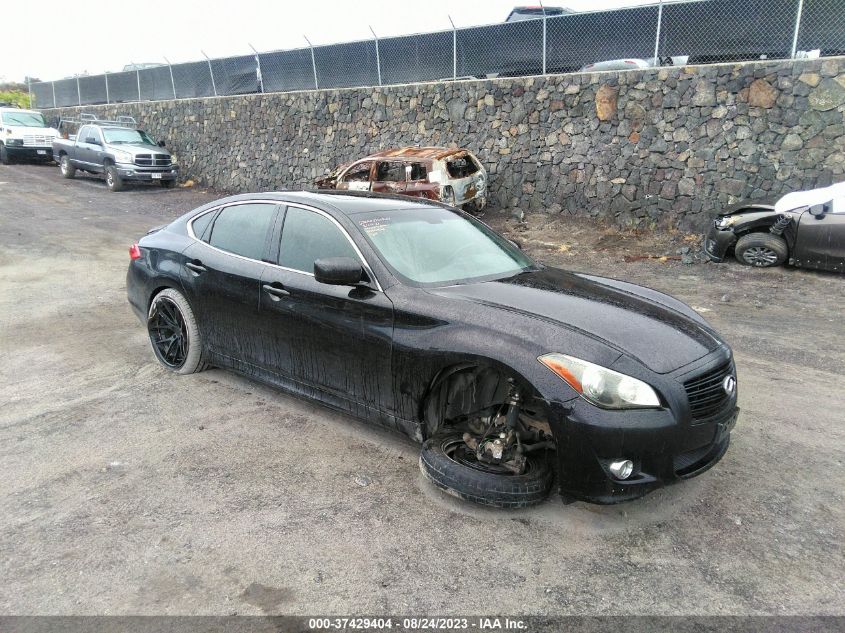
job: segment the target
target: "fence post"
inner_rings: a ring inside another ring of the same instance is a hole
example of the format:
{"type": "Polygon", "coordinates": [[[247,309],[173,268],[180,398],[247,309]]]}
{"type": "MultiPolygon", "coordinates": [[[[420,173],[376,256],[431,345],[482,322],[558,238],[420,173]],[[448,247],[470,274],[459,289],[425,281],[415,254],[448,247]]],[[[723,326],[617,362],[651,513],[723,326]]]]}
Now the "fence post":
{"type": "Polygon", "coordinates": [[[32,109],[33,105],[32,94],[31,83],[31,79],[27,74],[26,81],[27,79],[27,84],[29,100],[29,108],[32,109]]]}
{"type": "Polygon", "coordinates": [[[798,7],[796,17],[795,26],[792,45],[791,50],[791,59],[795,59],[796,57],[799,33],[800,27],[803,8],[803,0],[798,0],[798,7]]]}
{"type": "Polygon", "coordinates": [[[315,56],[313,46],[307,36],[304,37],[309,46],[311,54],[313,72],[314,76],[315,89],[319,89],[318,84],[318,80],[316,67],[315,56]]]}
{"type": "Polygon", "coordinates": [[[53,98],[53,108],[57,107],[56,95],[55,88],[55,82],[51,81],[52,94],[53,98]]]}
{"type": "Polygon", "coordinates": [[[141,95],[140,76],[140,70],[136,65],[136,80],[137,86],[138,100],[140,103],[141,99],[141,95]]]}
{"type": "Polygon", "coordinates": [[[110,99],[108,81],[108,72],[104,70],[104,75],[105,87],[107,104],[110,104],[110,99]]]}
{"type": "Polygon", "coordinates": [[[542,60],[542,75],[547,75],[547,18],[545,8],[542,0],[540,0],[540,4],[542,11],[542,60]]]}
{"type": "Polygon", "coordinates": [[[260,57],[259,52],[255,48],[255,47],[249,44],[250,48],[252,49],[255,54],[255,61],[256,59],[258,77],[260,90],[262,94],[266,91],[264,89],[263,78],[263,74],[261,66],[260,57]]]}
{"type": "Polygon", "coordinates": [[[211,79],[214,96],[216,97],[218,96],[215,79],[214,77],[213,70],[210,58],[206,55],[204,51],[201,51],[205,57],[207,61],[211,79]]]}
{"type": "Polygon", "coordinates": [[[382,82],[380,66],[380,62],[379,39],[371,25],[370,27],[369,27],[375,39],[376,51],[377,73],[378,81],[378,85],[381,86],[382,82]]]}
{"type": "Polygon", "coordinates": [[[451,16],[447,15],[448,18],[452,27],[453,35],[453,80],[456,80],[457,76],[457,47],[456,28],[451,16]]]}
{"type": "Polygon", "coordinates": [[[660,0],[658,11],[658,16],[656,34],[655,41],[654,54],[653,65],[656,66],[659,64],[659,47],[661,30],[662,26],[662,22],[663,0],[660,0]]]}
{"type": "Polygon", "coordinates": [[[80,106],[82,105],[81,98],[81,92],[79,75],[77,74],[76,78],[78,97],[78,105],[80,106]]]}
{"type": "Polygon", "coordinates": [[[168,66],[174,100],[177,99],[174,76],[172,70],[172,66],[168,59],[165,56],[164,58],[168,66]]]}

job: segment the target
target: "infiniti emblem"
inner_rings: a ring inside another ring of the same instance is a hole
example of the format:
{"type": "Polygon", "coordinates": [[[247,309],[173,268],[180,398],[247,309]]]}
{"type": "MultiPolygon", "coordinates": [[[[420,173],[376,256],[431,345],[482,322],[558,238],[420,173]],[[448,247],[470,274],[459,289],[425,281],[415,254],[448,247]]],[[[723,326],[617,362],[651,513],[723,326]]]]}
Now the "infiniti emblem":
{"type": "Polygon", "coordinates": [[[735,376],[729,375],[725,377],[722,383],[722,387],[726,394],[730,396],[735,392],[736,386],[736,381],[735,376]]]}

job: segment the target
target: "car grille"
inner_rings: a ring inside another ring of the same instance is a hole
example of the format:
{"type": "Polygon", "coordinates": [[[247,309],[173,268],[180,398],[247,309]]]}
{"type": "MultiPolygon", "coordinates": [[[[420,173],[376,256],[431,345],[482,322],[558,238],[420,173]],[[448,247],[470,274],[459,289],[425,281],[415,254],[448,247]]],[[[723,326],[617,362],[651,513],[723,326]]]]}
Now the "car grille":
{"type": "Polygon", "coordinates": [[[139,154],[135,156],[135,164],[141,166],[149,166],[166,167],[171,165],[171,156],[164,154],[157,154],[153,155],[149,154],[139,154]]]}
{"type": "Polygon", "coordinates": [[[52,145],[53,137],[44,135],[25,135],[23,138],[23,146],[35,147],[37,146],[40,147],[52,145]]]}
{"type": "Polygon", "coordinates": [[[733,363],[728,362],[705,374],[689,380],[683,384],[686,391],[692,418],[696,420],[707,418],[721,411],[732,400],[732,395],[725,392],[723,382],[727,376],[733,375],[733,363]]]}

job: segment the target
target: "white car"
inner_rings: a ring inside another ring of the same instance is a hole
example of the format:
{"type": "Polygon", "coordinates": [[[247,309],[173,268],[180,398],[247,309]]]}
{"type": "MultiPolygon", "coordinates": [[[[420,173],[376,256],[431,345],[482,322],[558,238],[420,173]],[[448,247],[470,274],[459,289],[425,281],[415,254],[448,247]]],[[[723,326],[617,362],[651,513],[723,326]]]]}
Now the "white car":
{"type": "Polygon", "coordinates": [[[0,111],[0,161],[6,166],[15,159],[26,159],[47,162],[52,161],[52,142],[58,134],[56,129],[48,126],[44,117],[40,112],[15,108],[2,107],[0,111]]]}
{"type": "Polygon", "coordinates": [[[590,72],[613,71],[643,69],[664,66],[682,66],[687,64],[689,59],[688,55],[684,56],[676,56],[660,58],[656,65],[653,59],[648,60],[635,58],[606,60],[585,65],[581,68],[581,72],[590,72]]]}

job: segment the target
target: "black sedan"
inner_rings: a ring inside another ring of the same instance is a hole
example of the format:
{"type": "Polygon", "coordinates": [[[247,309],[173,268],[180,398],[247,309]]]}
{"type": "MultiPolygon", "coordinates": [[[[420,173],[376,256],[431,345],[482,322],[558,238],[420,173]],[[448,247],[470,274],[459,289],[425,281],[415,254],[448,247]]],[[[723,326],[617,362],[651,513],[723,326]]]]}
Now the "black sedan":
{"type": "Polygon", "coordinates": [[[725,209],[708,227],[704,243],[705,254],[714,262],[723,262],[731,252],[741,264],[758,267],[770,267],[788,263],[794,266],[845,273],[845,182],[826,187],[787,194],[772,204],[758,201],[746,201],[725,209]]]}
{"type": "Polygon", "coordinates": [[[735,367],[730,348],[696,312],[672,297],[634,284],[541,266],[474,217],[440,203],[373,194],[286,192],[235,196],[208,204],[151,233],[131,247],[127,286],[130,303],[148,330],[151,347],[162,365],[184,375],[212,366],[230,369],[400,432],[423,444],[419,466],[435,485],[462,498],[499,507],[519,507],[542,501],[556,482],[564,499],[611,503],[637,498],[655,488],[703,473],[725,454],[738,411],[735,367]]]}

